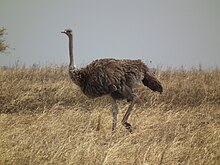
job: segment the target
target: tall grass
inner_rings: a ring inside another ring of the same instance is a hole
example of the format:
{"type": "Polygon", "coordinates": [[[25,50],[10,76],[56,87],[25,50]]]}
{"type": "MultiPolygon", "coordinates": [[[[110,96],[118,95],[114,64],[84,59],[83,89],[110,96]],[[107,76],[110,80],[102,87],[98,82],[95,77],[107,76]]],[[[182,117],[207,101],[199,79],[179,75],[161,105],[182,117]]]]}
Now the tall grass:
{"type": "MultiPolygon", "coordinates": [[[[169,70],[156,72],[156,76],[160,79],[164,87],[164,91],[161,95],[153,92],[144,87],[140,87],[134,91],[140,95],[141,102],[136,105],[129,120],[132,124],[134,128],[133,134],[128,133],[119,122],[117,128],[117,132],[112,136],[111,129],[112,116],[108,97],[89,99],[71,82],[64,67],[49,67],[47,68],[18,68],[0,69],[0,83],[1,87],[0,94],[0,164],[110,164],[211,164],[218,164],[220,160],[220,73],[218,69],[210,71],[193,70],[187,71],[182,70],[180,71],[169,70]]],[[[128,106],[126,101],[119,102],[120,110],[119,119],[120,121],[128,106]]]]}

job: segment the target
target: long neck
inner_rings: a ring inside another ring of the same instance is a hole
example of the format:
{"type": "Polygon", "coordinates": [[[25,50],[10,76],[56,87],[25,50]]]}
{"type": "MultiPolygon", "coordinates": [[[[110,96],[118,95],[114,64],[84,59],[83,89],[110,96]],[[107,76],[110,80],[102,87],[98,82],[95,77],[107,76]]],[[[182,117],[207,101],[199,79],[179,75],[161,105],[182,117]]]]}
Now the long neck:
{"type": "Polygon", "coordinates": [[[71,34],[69,37],[69,54],[70,60],[69,67],[70,69],[74,69],[74,58],[73,45],[73,37],[71,34]]]}

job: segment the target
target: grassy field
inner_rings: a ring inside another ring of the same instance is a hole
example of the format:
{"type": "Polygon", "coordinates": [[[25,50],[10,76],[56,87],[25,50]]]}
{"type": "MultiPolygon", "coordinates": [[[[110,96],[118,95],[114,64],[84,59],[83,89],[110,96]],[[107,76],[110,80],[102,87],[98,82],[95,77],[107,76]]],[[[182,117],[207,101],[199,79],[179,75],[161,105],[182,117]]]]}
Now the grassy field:
{"type": "MultiPolygon", "coordinates": [[[[163,164],[168,165],[191,164],[204,164],[211,165],[220,163],[220,71],[216,69],[211,71],[199,71],[195,69],[188,71],[174,71],[170,70],[157,72],[156,75],[162,83],[164,87],[164,91],[161,95],[153,92],[143,86],[135,90],[140,96],[141,102],[136,105],[132,114],[129,120],[134,128],[134,132],[130,135],[119,121],[116,134],[112,135],[111,131],[112,115],[110,110],[111,106],[107,97],[92,99],[88,99],[68,78],[67,71],[64,67],[56,68],[50,68],[36,68],[0,69],[0,163],[2,165],[45,165],[49,164],[78,165],[84,164],[93,165],[110,165],[114,164],[131,165],[141,164],[150,165],[163,164]]],[[[120,121],[128,106],[125,100],[118,103],[120,110],[119,117],[120,121]]]]}

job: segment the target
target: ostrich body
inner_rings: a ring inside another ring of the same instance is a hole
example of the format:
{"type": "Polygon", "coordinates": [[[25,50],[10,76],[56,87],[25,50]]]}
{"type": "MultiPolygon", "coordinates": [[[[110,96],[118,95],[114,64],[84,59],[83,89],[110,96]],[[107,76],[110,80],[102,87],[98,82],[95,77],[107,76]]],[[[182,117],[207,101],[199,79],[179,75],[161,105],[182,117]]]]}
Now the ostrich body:
{"type": "Polygon", "coordinates": [[[75,68],[74,64],[73,49],[73,39],[72,30],[68,29],[62,32],[69,37],[69,57],[70,55],[69,73],[70,77],[75,84],[79,86],[83,93],[87,96],[91,98],[100,97],[104,95],[110,95],[112,99],[112,110],[113,116],[112,131],[114,132],[116,128],[117,121],[118,107],[115,100],[127,99],[130,104],[122,120],[122,125],[131,132],[132,130],[131,124],[127,122],[128,119],[133,107],[138,99],[137,95],[133,92],[133,88],[137,85],[142,83],[146,86],[155,91],[162,93],[163,89],[161,83],[154,77],[149,73],[149,68],[140,60],[128,60],[106,59],[99,59],[94,61],[85,67],[79,69],[75,68]]]}

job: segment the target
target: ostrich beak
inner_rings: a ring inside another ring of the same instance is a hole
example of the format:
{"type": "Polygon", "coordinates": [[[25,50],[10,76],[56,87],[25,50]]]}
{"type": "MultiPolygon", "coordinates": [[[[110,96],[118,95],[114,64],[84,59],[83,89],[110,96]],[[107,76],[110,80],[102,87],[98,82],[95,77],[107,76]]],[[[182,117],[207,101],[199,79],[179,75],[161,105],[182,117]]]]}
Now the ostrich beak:
{"type": "Polygon", "coordinates": [[[65,33],[65,31],[61,31],[61,33],[65,33]]]}

